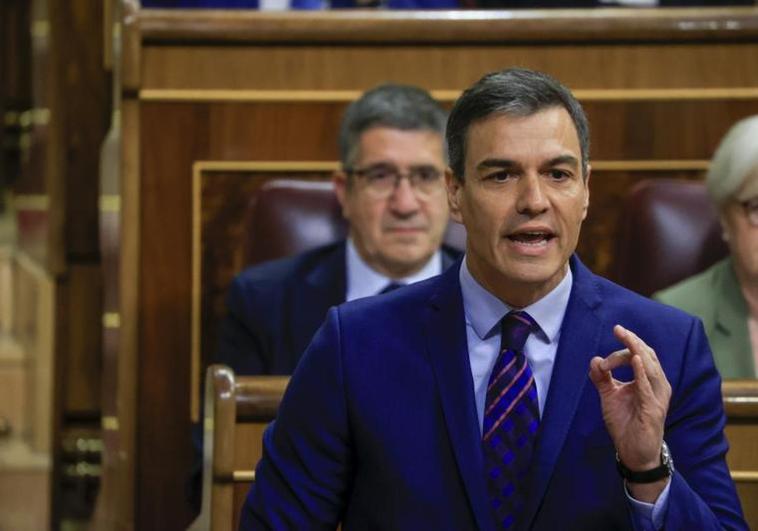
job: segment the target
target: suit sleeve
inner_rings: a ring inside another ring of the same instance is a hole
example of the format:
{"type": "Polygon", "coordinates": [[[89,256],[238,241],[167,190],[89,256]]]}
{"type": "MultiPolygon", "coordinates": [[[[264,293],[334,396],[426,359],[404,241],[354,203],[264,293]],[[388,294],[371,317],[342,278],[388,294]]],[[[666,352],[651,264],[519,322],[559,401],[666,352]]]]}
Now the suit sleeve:
{"type": "Polygon", "coordinates": [[[253,294],[240,277],[237,277],[230,287],[226,302],[226,315],[220,326],[218,349],[216,353],[215,362],[227,365],[237,374],[251,375],[270,374],[270,361],[266,353],[266,341],[261,330],[262,316],[258,316],[254,306],[253,294]]]}
{"type": "Polygon", "coordinates": [[[735,530],[747,530],[734,484],[726,464],[725,458],[728,446],[723,430],[726,422],[723,406],[720,377],[714,366],[713,359],[701,322],[693,319],[685,354],[670,407],[665,438],[670,447],[676,470],[673,476],[665,519],[664,529],[735,530]]]}
{"type": "Polygon", "coordinates": [[[263,440],[263,456],[256,470],[256,480],[249,493],[242,511],[240,529],[335,529],[342,518],[354,468],[348,422],[348,416],[341,356],[341,341],[339,315],[337,309],[332,309],[307,350],[291,379],[279,410],[277,418],[266,430],[263,440]]]}

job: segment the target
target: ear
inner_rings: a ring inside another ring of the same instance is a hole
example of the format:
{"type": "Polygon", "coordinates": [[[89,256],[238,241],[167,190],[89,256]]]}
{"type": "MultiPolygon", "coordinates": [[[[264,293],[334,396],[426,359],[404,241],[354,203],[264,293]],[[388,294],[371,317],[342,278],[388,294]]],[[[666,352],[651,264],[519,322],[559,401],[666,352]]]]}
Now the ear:
{"type": "Polygon", "coordinates": [[[342,210],[343,217],[348,218],[349,214],[348,209],[347,195],[349,194],[348,186],[349,187],[347,174],[341,170],[337,170],[332,175],[332,180],[335,190],[335,194],[342,210]]]}
{"type": "Polygon", "coordinates": [[[584,201],[583,208],[582,220],[586,219],[588,213],[590,190],[589,185],[591,173],[591,165],[588,164],[586,176],[584,177],[585,197],[584,201]]]}
{"type": "Polygon", "coordinates": [[[445,177],[450,215],[453,220],[462,224],[463,222],[461,214],[461,199],[463,184],[454,176],[450,167],[447,167],[445,171],[445,177]]]}

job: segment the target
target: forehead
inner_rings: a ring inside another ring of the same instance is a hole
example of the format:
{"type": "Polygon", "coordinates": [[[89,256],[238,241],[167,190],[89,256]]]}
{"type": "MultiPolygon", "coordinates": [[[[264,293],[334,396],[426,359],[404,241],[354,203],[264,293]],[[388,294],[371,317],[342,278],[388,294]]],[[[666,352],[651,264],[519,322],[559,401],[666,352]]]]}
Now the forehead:
{"type": "Polygon", "coordinates": [[[365,164],[376,162],[390,162],[398,164],[444,164],[444,149],[442,136],[436,132],[429,130],[407,130],[378,126],[366,130],[360,136],[357,156],[359,160],[365,164]]]}
{"type": "Polygon", "coordinates": [[[562,107],[552,107],[527,116],[519,116],[507,114],[494,114],[474,122],[469,128],[466,140],[466,167],[475,167],[484,160],[492,158],[505,159],[521,164],[539,163],[562,155],[571,155],[577,160],[581,160],[581,149],[577,132],[569,113],[562,107]]]}

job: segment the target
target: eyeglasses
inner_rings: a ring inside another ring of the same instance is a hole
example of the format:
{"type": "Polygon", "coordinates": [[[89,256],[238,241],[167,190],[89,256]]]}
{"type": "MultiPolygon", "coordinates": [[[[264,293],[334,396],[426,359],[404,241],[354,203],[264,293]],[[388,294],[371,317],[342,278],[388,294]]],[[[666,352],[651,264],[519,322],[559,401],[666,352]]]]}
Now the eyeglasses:
{"type": "Polygon", "coordinates": [[[411,167],[407,172],[403,172],[395,166],[383,164],[378,164],[363,168],[356,168],[347,170],[348,175],[354,175],[362,180],[367,190],[380,199],[391,196],[403,177],[407,178],[416,196],[420,198],[428,197],[440,192],[443,188],[441,185],[443,172],[432,166],[421,166],[411,167]]]}
{"type": "Polygon", "coordinates": [[[749,222],[753,227],[758,227],[758,197],[755,197],[748,200],[739,202],[742,207],[749,222]]]}

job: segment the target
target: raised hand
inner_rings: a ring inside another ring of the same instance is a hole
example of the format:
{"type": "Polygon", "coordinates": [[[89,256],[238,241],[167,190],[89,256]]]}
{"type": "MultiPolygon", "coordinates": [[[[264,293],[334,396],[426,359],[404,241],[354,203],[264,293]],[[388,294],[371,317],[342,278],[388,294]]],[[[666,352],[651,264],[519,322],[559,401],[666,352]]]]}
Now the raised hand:
{"type": "MultiPolygon", "coordinates": [[[[671,387],[664,373],[654,350],[632,332],[617,324],[614,328],[614,334],[627,348],[614,352],[604,359],[598,356],[591,359],[589,375],[597,389],[600,396],[604,421],[622,462],[630,469],[636,471],[645,471],[659,466],[665,421],[671,395],[671,387]],[[613,378],[611,371],[623,365],[631,365],[634,373],[634,380],[630,382],[621,382],[613,378]]],[[[667,479],[656,483],[641,485],[629,485],[632,496],[643,501],[654,501],[666,485],[667,479]]]]}

